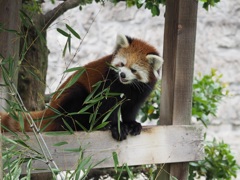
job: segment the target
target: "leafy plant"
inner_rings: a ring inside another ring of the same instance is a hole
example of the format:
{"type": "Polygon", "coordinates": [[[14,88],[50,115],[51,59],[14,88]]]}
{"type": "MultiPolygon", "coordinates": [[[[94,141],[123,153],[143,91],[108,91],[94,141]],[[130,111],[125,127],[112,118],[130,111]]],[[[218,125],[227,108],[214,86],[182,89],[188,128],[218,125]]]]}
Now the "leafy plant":
{"type": "MultiPolygon", "coordinates": [[[[222,76],[221,74],[219,75],[215,69],[212,69],[210,73],[206,75],[202,76],[201,74],[194,78],[193,85],[192,115],[194,118],[195,116],[198,121],[200,121],[206,126],[210,123],[209,116],[211,115],[216,117],[216,113],[219,102],[221,102],[222,98],[228,94],[228,92],[226,89],[226,85],[222,82],[221,81],[222,76]]],[[[152,93],[149,98],[142,107],[140,113],[140,118],[141,122],[145,122],[147,120],[158,120],[160,115],[160,94],[161,96],[160,89],[160,81],[156,84],[156,88],[152,93]]]]}
{"type": "MultiPolygon", "coordinates": [[[[190,163],[189,178],[190,179],[198,178],[203,176],[209,179],[231,179],[237,175],[237,172],[240,168],[237,164],[235,159],[230,150],[229,145],[223,142],[218,142],[215,140],[207,142],[204,147],[205,155],[204,160],[190,163]]],[[[204,75],[199,74],[194,78],[193,85],[193,93],[192,112],[192,116],[203,123],[206,128],[210,121],[209,119],[209,115],[216,116],[218,105],[222,98],[228,94],[225,84],[221,82],[222,75],[217,73],[216,69],[212,69],[210,74],[204,75]]],[[[151,96],[141,109],[140,115],[141,119],[141,122],[145,122],[147,120],[158,120],[160,115],[160,89],[157,89],[152,92],[151,96]]],[[[160,81],[157,85],[157,88],[161,87],[160,86],[160,81]]]]}
{"type": "Polygon", "coordinates": [[[140,112],[139,113],[140,121],[142,122],[146,122],[148,120],[152,121],[153,120],[158,120],[160,115],[160,100],[161,90],[160,85],[161,81],[158,81],[156,85],[155,89],[150,95],[148,99],[141,108],[140,112]]]}
{"type": "Polygon", "coordinates": [[[114,168],[116,175],[115,174],[114,179],[120,180],[121,179],[129,179],[133,180],[134,176],[133,173],[130,168],[127,164],[123,164],[121,167],[119,164],[118,157],[116,152],[113,152],[112,154],[114,162],[114,168]],[[127,177],[122,175],[124,173],[122,172],[127,172],[127,177]]]}
{"type": "Polygon", "coordinates": [[[72,38],[71,34],[77,38],[77,39],[81,40],[81,37],[80,36],[72,27],[67,24],[66,23],[66,27],[70,33],[67,32],[59,28],[57,28],[57,31],[64,36],[67,37],[67,40],[64,47],[62,56],[64,57],[66,53],[67,47],[68,47],[70,53],[71,51],[71,38],[72,38]]]}
{"type": "Polygon", "coordinates": [[[207,10],[208,12],[209,8],[210,7],[214,7],[218,2],[219,4],[220,0],[201,0],[199,1],[203,2],[203,8],[207,10]]]}
{"type": "Polygon", "coordinates": [[[216,116],[217,108],[219,103],[222,99],[222,98],[228,94],[228,92],[225,88],[225,84],[221,82],[222,75],[221,74],[219,75],[215,69],[212,69],[210,74],[202,76],[201,74],[194,78],[193,85],[193,97],[192,114],[196,119],[200,121],[206,126],[209,124],[209,115],[216,116]]]}
{"type": "Polygon", "coordinates": [[[196,162],[191,162],[190,165],[190,170],[189,179],[192,180],[196,178],[205,177],[206,177],[207,180],[211,179],[224,179],[229,180],[237,177],[237,172],[240,168],[231,152],[229,145],[223,142],[218,142],[214,139],[213,141],[209,142],[209,141],[204,143],[206,143],[204,148],[205,156],[204,160],[196,162]]]}

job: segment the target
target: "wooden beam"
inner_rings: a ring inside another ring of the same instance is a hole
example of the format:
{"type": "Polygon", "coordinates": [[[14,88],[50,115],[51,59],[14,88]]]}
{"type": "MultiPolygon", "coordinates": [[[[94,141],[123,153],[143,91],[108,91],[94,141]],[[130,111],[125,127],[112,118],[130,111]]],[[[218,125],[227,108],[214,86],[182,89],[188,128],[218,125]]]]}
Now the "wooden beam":
{"type": "MultiPolygon", "coordinates": [[[[117,152],[120,164],[121,165],[127,163],[129,166],[134,165],[181,162],[190,161],[195,161],[203,158],[203,128],[198,126],[155,126],[153,127],[147,127],[143,129],[141,135],[132,137],[130,136],[125,140],[121,142],[115,141],[111,136],[110,131],[98,131],[89,133],[85,132],[76,132],[72,135],[68,135],[54,136],[44,133],[43,136],[49,148],[54,160],[61,170],[73,170],[77,165],[79,157],[79,152],[75,152],[67,151],[67,149],[76,149],[80,147],[84,149],[84,157],[92,157],[92,163],[94,164],[104,160],[104,161],[95,167],[98,168],[114,167],[114,164],[112,156],[112,152],[117,152]],[[66,142],[69,143],[58,147],[52,145],[61,142],[66,142]]],[[[28,133],[30,138],[27,142],[32,148],[39,149],[34,136],[32,133],[28,133]]],[[[39,169],[46,169],[47,165],[40,161],[34,161],[33,166],[39,169]]],[[[6,134],[9,138],[14,138],[6,134]]]]}
{"type": "MultiPolygon", "coordinates": [[[[160,125],[172,125],[190,124],[192,112],[191,113],[192,101],[192,86],[193,76],[194,58],[195,48],[197,13],[198,1],[194,0],[167,0],[166,3],[165,26],[164,37],[164,53],[163,51],[164,60],[162,80],[162,89],[160,113],[160,125]]],[[[172,176],[182,180],[187,179],[188,173],[188,163],[180,163],[178,164],[173,164],[170,166],[165,166],[165,170],[169,173],[166,178],[160,177],[161,180],[168,179],[172,176]]]]}

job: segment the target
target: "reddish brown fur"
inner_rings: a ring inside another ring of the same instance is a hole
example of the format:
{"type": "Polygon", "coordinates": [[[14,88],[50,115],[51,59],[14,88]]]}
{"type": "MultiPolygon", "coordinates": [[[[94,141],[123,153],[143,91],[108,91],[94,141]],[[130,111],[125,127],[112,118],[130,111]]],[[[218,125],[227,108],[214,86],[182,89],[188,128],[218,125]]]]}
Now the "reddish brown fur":
{"type": "MultiPolygon", "coordinates": [[[[145,59],[148,54],[157,54],[156,49],[146,43],[142,41],[137,39],[133,39],[130,46],[127,48],[117,48],[116,52],[91,63],[87,64],[85,67],[85,71],[80,77],[74,85],[72,89],[68,91],[66,87],[68,83],[78,72],[76,72],[67,79],[60,87],[53,97],[50,103],[50,107],[59,110],[65,109],[60,106],[66,102],[67,97],[75,97],[75,95],[71,93],[76,93],[76,89],[78,94],[78,87],[82,87],[86,88],[84,92],[90,93],[92,90],[92,85],[104,79],[109,71],[109,67],[106,63],[110,64],[113,58],[115,53],[116,53],[126,57],[127,61],[127,66],[135,63],[142,67],[146,68],[147,71],[151,72],[149,75],[149,80],[150,84],[147,85],[142,95],[144,95],[141,100],[137,94],[134,94],[133,100],[129,106],[131,108],[126,108],[124,116],[131,114],[131,117],[128,118],[126,123],[134,123],[135,119],[135,115],[137,111],[136,108],[132,110],[133,107],[138,107],[151,91],[156,81],[156,78],[153,73],[151,64],[145,59]],[[135,102],[135,99],[139,101],[137,105],[135,102]]],[[[57,114],[50,108],[45,108],[47,109],[41,111],[31,112],[29,114],[35,121],[38,127],[41,128],[45,127],[45,131],[49,131],[64,130],[58,122],[50,123],[55,120],[57,114]],[[46,127],[44,126],[49,125],[46,127]]],[[[2,125],[6,127],[12,131],[21,131],[21,129],[18,121],[11,118],[9,114],[0,112],[0,116],[2,125]]],[[[24,131],[32,131],[32,129],[27,121],[26,116],[24,119],[24,131]]],[[[135,135],[140,133],[141,129],[140,127],[135,135]]],[[[120,83],[121,88],[123,89],[126,87],[120,83]]],[[[113,128],[112,132],[114,135],[115,131],[113,128]]],[[[27,114],[22,114],[25,116],[27,114]]],[[[128,105],[125,106],[128,107],[128,105]]]]}
{"type": "MultiPolygon", "coordinates": [[[[77,82],[78,83],[83,85],[87,89],[89,93],[92,91],[92,85],[104,79],[105,74],[103,73],[108,70],[108,66],[106,66],[106,62],[111,62],[112,56],[113,55],[109,55],[109,56],[104,57],[94,62],[90,63],[85,66],[85,71],[80,77],[77,82]]],[[[32,118],[32,119],[36,120],[36,123],[39,128],[43,128],[44,127],[49,123],[55,119],[50,117],[57,115],[52,111],[53,110],[47,108],[47,109],[40,111],[31,112],[29,113],[32,118]]],[[[6,127],[12,131],[21,131],[21,129],[18,121],[14,120],[9,114],[2,112],[0,112],[0,116],[2,125],[6,127]]],[[[61,104],[61,101],[68,95],[66,91],[65,91],[58,97],[59,93],[55,93],[50,103],[50,106],[55,109],[59,109],[59,104],[61,104]]],[[[58,125],[60,124],[52,123],[46,127],[45,131],[51,131],[62,130],[62,128],[58,125]]],[[[32,131],[32,129],[27,121],[26,117],[25,116],[24,123],[24,130],[27,131],[32,131]]],[[[65,87],[72,77],[78,73],[79,72],[76,72],[68,78],[59,88],[59,90],[60,90],[65,87]]],[[[3,127],[1,131],[4,131],[3,127]]]]}

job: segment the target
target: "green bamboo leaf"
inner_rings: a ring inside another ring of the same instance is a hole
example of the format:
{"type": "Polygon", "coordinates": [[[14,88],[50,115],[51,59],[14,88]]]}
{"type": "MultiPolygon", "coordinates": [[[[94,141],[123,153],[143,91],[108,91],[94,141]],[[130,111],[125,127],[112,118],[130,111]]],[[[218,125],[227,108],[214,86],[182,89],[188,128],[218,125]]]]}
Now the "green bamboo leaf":
{"type": "Polygon", "coordinates": [[[80,35],[72,28],[67,24],[66,25],[67,28],[76,38],[81,39],[80,35]]]}
{"type": "Polygon", "coordinates": [[[65,90],[66,89],[70,87],[77,82],[77,81],[80,77],[85,71],[85,68],[80,69],[82,70],[78,70],[80,71],[72,75],[69,81],[63,89],[59,90],[59,93],[57,97],[56,98],[56,99],[60,97],[58,96],[62,96],[61,95],[65,90]]]}
{"type": "Polygon", "coordinates": [[[71,54],[71,35],[70,35],[67,40],[68,44],[69,51],[71,54]]]}
{"type": "Polygon", "coordinates": [[[118,160],[118,156],[116,152],[112,152],[112,155],[114,163],[114,168],[115,172],[118,172],[119,161],[118,160]]]}
{"type": "Polygon", "coordinates": [[[24,147],[29,148],[30,148],[29,145],[28,145],[23,141],[19,139],[17,140],[15,140],[15,142],[24,147]]]}
{"type": "Polygon", "coordinates": [[[118,133],[121,134],[121,128],[120,130],[121,126],[120,128],[121,123],[120,119],[121,115],[121,108],[119,108],[118,111],[118,133]]]}
{"type": "Polygon", "coordinates": [[[94,104],[90,104],[85,106],[77,113],[82,114],[86,113],[87,110],[94,106],[94,104]]]}
{"type": "Polygon", "coordinates": [[[70,132],[66,131],[53,131],[51,132],[47,132],[44,134],[51,136],[59,136],[68,135],[72,135],[70,132]]]}
{"type": "Polygon", "coordinates": [[[69,37],[70,35],[70,34],[59,28],[57,28],[57,31],[61,34],[66,37],[69,37]]]}
{"type": "Polygon", "coordinates": [[[18,112],[18,114],[17,119],[18,119],[21,131],[24,131],[24,119],[21,112],[18,112]]]}
{"type": "Polygon", "coordinates": [[[63,119],[62,119],[66,127],[69,132],[69,133],[74,134],[74,132],[70,125],[63,119]]]}
{"type": "Polygon", "coordinates": [[[132,172],[128,166],[127,164],[125,165],[129,178],[132,180],[133,180],[134,177],[132,172]]]}
{"type": "MultiPolygon", "coordinates": [[[[7,136],[2,136],[0,137],[4,140],[3,141],[9,142],[13,144],[17,145],[17,141],[16,143],[15,141],[11,139],[6,137],[7,136]]],[[[16,136],[18,135],[16,134],[15,134],[16,136]]]]}
{"type": "Polygon", "coordinates": [[[87,96],[83,104],[89,104],[89,101],[94,95],[100,86],[101,84],[101,82],[99,82],[95,84],[91,87],[94,87],[93,91],[87,96]]]}
{"type": "Polygon", "coordinates": [[[73,67],[75,68],[70,68],[64,71],[64,73],[76,71],[80,70],[78,71],[85,71],[85,67],[73,67]]]}
{"type": "Polygon", "coordinates": [[[26,172],[27,170],[27,175],[26,179],[31,179],[31,174],[32,164],[32,160],[31,157],[27,163],[27,165],[26,172]]]}
{"type": "Polygon", "coordinates": [[[62,56],[65,57],[67,47],[68,43],[69,42],[66,42],[64,47],[62,56]]]}
{"type": "Polygon", "coordinates": [[[82,130],[83,130],[87,132],[89,130],[85,128],[80,122],[76,121],[74,122],[82,128],[82,130]]]}
{"type": "Polygon", "coordinates": [[[102,121],[103,122],[107,121],[110,116],[111,115],[113,111],[111,109],[111,111],[107,113],[104,117],[102,121]]]}
{"type": "Polygon", "coordinates": [[[98,130],[103,128],[109,124],[109,122],[102,122],[101,124],[94,128],[94,130],[98,130]]]}
{"type": "Polygon", "coordinates": [[[66,88],[70,87],[71,86],[75,83],[77,82],[77,81],[85,71],[85,68],[83,68],[81,69],[71,77],[70,81],[67,83],[66,88]]]}
{"type": "Polygon", "coordinates": [[[89,100],[88,101],[86,104],[95,104],[105,98],[106,97],[103,96],[89,100]]]}
{"type": "Polygon", "coordinates": [[[80,148],[71,148],[69,149],[64,149],[64,151],[69,152],[79,152],[83,150],[80,148]]]}
{"type": "Polygon", "coordinates": [[[56,143],[52,146],[60,146],[68,144],[68,142],[64,141],[56,143]]]}

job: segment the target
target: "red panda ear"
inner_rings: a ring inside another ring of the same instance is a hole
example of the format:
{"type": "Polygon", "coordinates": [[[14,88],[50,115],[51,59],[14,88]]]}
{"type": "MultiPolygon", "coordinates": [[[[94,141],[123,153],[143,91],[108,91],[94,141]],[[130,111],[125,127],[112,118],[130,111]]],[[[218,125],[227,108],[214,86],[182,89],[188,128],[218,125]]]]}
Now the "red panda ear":
{"type": "Polygon", "coordinates": [[[129,42],[127,36],[119,34],[117,36],[116,44],[117,48],[125,48],[129,47],[129,42]]]}
{"type": "Polygon", "coordinates": [[[160,75],[158,73],[160,69],[161,68],[164,61],[163,58],[157,55],[150,54],[146,56],[147,60],[148,60],[149,64],[151,64],[153,68],[154,75],[157,77],[160,75]]]}

